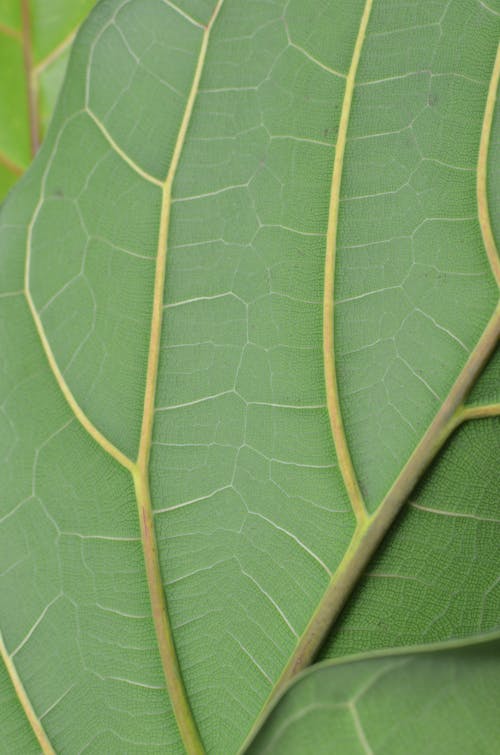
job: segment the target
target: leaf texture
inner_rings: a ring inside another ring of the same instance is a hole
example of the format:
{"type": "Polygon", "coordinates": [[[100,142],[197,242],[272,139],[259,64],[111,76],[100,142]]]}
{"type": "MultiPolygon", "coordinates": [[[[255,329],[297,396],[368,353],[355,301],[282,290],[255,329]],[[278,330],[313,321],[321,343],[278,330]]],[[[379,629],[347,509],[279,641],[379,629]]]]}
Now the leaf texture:
{"type": "MultiPolygon", "coordinates": [[[[40,723],[55,752],[137,752],[237,752],[270,699],[289,676],[309,662],[421,473],[465,415],[461,404],[494,348],[498,333],[497,268],[485,170],[497,129],[493,111],[499,64],[496,50],[500,17],[491,5],[461,1],[414,2],[409,13],[390,0],[370,2],[289,2],[104,0],[89,17],[74,47],[58,107],[39,156],[2,209],[0,234],[2,450],[2,630],[6,665],[23,683],[16,691],[32,724],[40,723]]],[[[404,522],[412,563],[426,559],[417,526],[404,522]]],[[[410,559],[389,541],[389,558],[411,571],[410,559]]],[[[499,621],[494,608],[483,617],[483,630],[499,621]]],[[[400,622],[396,641],[413,641],[400,622]]],[[[460,632],[443,625],[431,639],[460,632]]],[[[377,631],[362,647],[381,642],[377,631]]],[[[473,586],[482,590],[488,578],[480,576],[473,586]]]]}

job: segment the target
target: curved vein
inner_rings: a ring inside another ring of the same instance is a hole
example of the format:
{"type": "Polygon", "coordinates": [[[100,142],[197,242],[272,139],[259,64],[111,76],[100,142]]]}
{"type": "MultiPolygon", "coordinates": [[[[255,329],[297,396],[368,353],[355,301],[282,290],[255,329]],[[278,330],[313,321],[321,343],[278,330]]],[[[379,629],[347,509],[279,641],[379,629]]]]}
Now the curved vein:
{"type": "Polygon", "coordinates": [[[113,138],[105,126],[87,105],[85,111],[96,125],[108,143],[112,150],[140,176],[147,181],[155,185],[162,187],[164,185],[162,181],[141,168],[117,143],[113,138]]]}
{"type": "Polygon", "coordinates": [[[204,30],[198,59],[190,91],[176,141],[169,170],[163,185],[163,196],[157,254],[150,337],[142,422],[137,464],[133,474],[138,507],[144,556],[154,623],[160,655],[167,687],[182,741],[189,755],[203,753],[204,749],[189,703],[177,657],[163,586],[154,526],[149,477],[149,460],[151,448],[155,399],[158,370],[167,254],[167,246],[172,188],[193,110],[205,61],[210,33],[224,0],[218,0],[211,18],[204,30]]]}
{"type": "Polygon", "coordinates": [[[0,656],[1,656],[12,683],[17,697],[36,737],[44,755],[55,755],[55,751],[52,746],[44,729],[40,720],[35,712],[33,707],[20,678],[13,660],[6,647],[0,631],[0,656]]]}
{"type": "Polygon", "coordinates": [[[24,172],[24,168],[23,168],[11,160],[8,156],[1,152],[0,153],[0,165],[2,165],[11,173],[16,176],[20,176],[24,172]]]}
{"type": "Polygon", "coordinates": [[[476,187],[478,212],[479,220],[483,241],[492,271],[498,285],[500,286],[500,259],[493,234],[489,212],[487,192],[487,166],[491,132],[500,77],[500,45],[499,45],[490,81],[483,120],[479,149],[477,169],[477,182],[476,187]]]}
{"type": "MultiPolygon", "coordinates": [[[[59,367],[47,337],[38,312],[35,306],[29,287],[29,269],[30,255],[28,251],[26,266],[24,293],[40,340],[51,370],[62,393],[75,416],[91,437],[111,456],[120,464],[131,471],[134,466],[134,462],[108,440],[96,427],[85,413],[77,401],[69,387],[59,367]]],[[[28,231],[28,250],[31,247],[31,225],[28,231]]]]}
{"type": "Polygon", "coordinates": [[[334,344],[334,284],[340,196],[345,149],[356,75],[372,6],[372,0],[366,0],[353,52],[350,68],[347,76],[336,145],[332,177],[326,244],[326,252],[324,278],[323,319],[323,343],[324,371],[327,403],[330,425],[339,465],[352,507],[359,523],[363,522],[368,516],[353,466],[347,442],[341,413],[336,372],[334,344]]]}
{"type": "Polygon", "coordinates": [[[33,74],[37,77],[49,66],[61,56],[73,42],[76,36],[77,29],[72,29],[72,31],[60,42],[42,59],[33,67],[33,74]]]}

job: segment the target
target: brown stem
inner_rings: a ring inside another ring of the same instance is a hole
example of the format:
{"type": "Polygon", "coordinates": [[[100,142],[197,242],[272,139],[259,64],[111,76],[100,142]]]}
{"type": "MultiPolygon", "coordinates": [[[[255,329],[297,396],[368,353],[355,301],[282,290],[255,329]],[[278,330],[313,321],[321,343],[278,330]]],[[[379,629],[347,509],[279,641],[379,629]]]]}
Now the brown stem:
{"type": "Polygon", "coordinates": [[[40,144],[40,130],[36,92],[34,84],[33,75],[32,41],[31,36],[31,17],[29,4],[29,0],[21,0],[22,22],[22,35],[23,53],[26,83],[30,137],[31,155],[35,156],[40,144]]]}

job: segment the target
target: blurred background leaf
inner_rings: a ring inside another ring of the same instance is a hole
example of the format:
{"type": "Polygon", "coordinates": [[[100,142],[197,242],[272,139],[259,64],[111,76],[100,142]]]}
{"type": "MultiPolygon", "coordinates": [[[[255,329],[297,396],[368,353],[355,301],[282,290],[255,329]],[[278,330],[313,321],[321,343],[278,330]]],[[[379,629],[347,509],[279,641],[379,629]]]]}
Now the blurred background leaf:
{"type": "Polygon", "coordinates": [[[43,138],[62,83],[72,42],[78,27],[95,4],[96,0],[6,0],[0,0],[0,111],[0,202],[29,165],[39,143],[43,138]]]}

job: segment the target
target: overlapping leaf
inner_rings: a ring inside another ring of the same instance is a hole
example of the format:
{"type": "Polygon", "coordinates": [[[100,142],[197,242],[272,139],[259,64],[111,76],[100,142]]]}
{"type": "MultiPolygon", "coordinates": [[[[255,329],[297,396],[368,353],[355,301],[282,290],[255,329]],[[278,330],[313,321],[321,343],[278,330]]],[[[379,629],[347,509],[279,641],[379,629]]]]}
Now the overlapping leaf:
{"type": "Polygon", "coordinates": [[[39,141],[44,135],[65,73],[70,45],[78,26],[95,3],[95,0],[73,0],[69,3],[62,0],[7,0],[0,4],[0,65],[2,72],[0,84],[0,201],[8,190],[28,166],[39,141]]]}
{"type": "Polygon", "coordinates": [[[424,652],[424,647],[410,653],[322,664],[303,674],[287,691],[248,751],[260,755],[313,755],[329,755],[336,752],[361,753],[418,753],[429,751],[442,753],[465,752],[496,753],[498,740],[498,723],[495,702],[498,698],[500,661],[498,635],[477,636],[470,643],[444,643],[424,652]]]}

